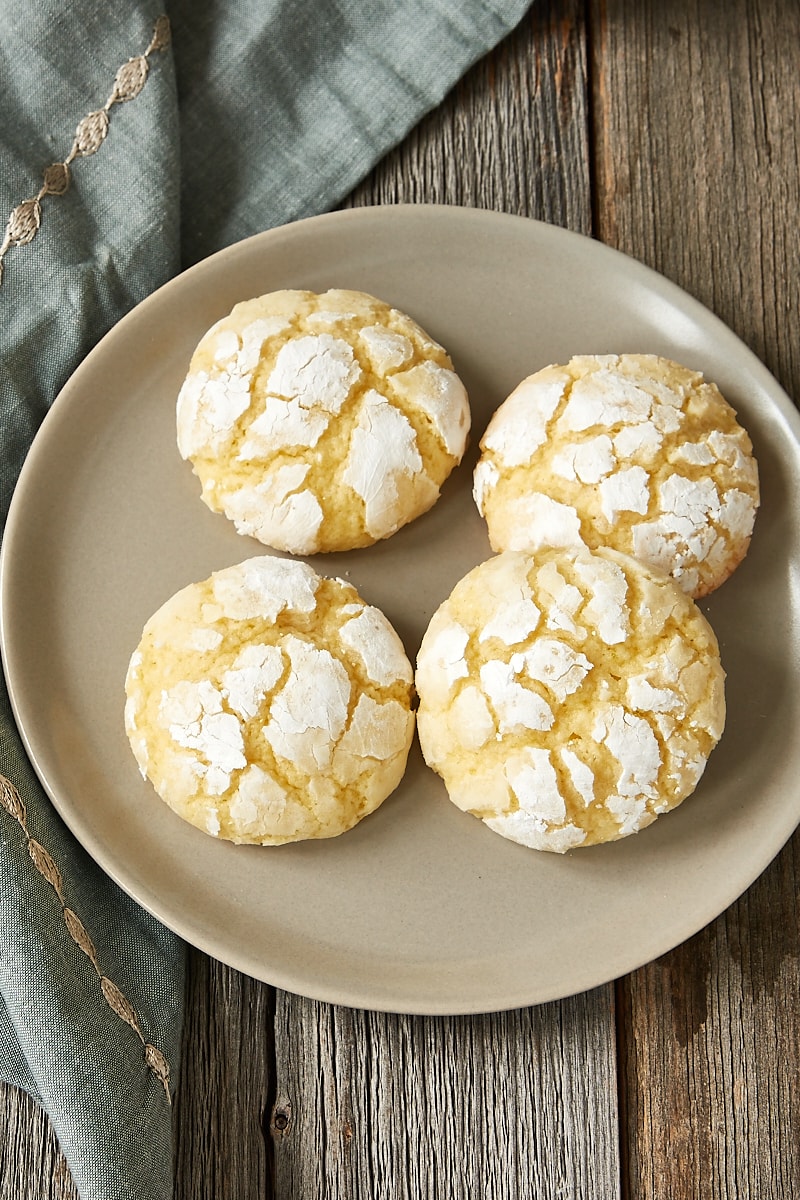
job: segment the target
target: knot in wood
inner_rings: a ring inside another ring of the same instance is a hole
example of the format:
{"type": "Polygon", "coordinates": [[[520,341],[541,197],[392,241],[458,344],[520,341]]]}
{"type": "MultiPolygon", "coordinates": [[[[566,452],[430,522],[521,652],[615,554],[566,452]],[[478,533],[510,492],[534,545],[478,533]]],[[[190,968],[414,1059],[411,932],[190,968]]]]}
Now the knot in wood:
{"type": "Polygon", "coordinates": [[[270,1124],[270,1130],[273,1136],[277,1138],[281,1138],[285,1136],[290,1128],[292,1113],[291,1103],[287,1099],[283,1099],[276,1102],[273,1108],[270,1124]]]}

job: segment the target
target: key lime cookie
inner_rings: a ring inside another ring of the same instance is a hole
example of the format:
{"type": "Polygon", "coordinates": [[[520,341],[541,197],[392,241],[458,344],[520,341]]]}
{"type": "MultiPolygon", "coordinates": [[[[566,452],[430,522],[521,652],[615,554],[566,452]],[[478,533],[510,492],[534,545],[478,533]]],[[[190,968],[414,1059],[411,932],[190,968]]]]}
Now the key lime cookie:
{"type": "Polygon", "coordinates": [[[694,601],[664,575],[617,551],[546,549],[533,554],[507,550],[467,573],[433,616],[418,653],[416,683],[419,699],[417,726],[424,759],[443,778],[451,800],[506,838],[534,849],[559,852],[630,836],[682,802],[695,788],[725,725],[724,678],[715,635],[694,601]]]}
{"type": "Polygon", "coordinates": [[[465,452],[470,422],[468,396],[447,354],[410,317],[364,293],[335,289],[322,294],[286,289],[240,303],[201,338],[176,404],[178,448],[202,482],[202,498],[213,511],[224,513],[240,532],[276,549],[302,555],[359,548],[389,536],[435,504],[442,485],[465,452]]]}
{"type": "Polygon", "coordinates": [[[401,781],[413,733],[412,669],[399,638],[387,619],[344,581],[321,577],[303,562],[262,555],[225,569],[176,593],[148,621],[128,667],[126,686],[125,726],[137,763],[160,797],[184,819],[209,834],[232,842],[270,845],[342,834],[379,806],[401,781]]]}
{"type": "Polygon", "coordinates": [[[495,412],[481,441],[481,455],[474,474],[474,498],[487,523],[492,549],[536,550],[542,546],[611,546],[671,575],[695,599],[712,591],[730,575],[747,552],[759,501],[758,473],[750,439],[716,386],[697,372],[655,355],[574,356],[566,365],[552,365],[525,379],[495,412]]]}

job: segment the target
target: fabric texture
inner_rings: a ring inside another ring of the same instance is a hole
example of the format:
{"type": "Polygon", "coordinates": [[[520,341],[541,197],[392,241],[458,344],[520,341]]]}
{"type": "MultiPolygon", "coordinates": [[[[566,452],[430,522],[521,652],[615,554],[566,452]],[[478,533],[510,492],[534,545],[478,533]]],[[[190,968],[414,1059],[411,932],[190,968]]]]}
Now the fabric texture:
{"type": "MultiPolygon", "coordinates": [[[[48,0],[25,6],[0,0],[0,376],[0,522],[5,520],[20,465],[46,411],[83,356],[122,315],[184,267],[250,234],[333,207],[446,94],[465,70],[519,22],[531,0],[174,0],[121,0],[111,7],[82,0],[48,0]]],[[[38,782],[17,732],[4,685],[0,689],[0,1074],[45,1106],[84,1200],[163,1200],[172,1194],[172,1098],[178,1085],[184,994],[185,946],[106,877],[65,828],[38,782]]]]}

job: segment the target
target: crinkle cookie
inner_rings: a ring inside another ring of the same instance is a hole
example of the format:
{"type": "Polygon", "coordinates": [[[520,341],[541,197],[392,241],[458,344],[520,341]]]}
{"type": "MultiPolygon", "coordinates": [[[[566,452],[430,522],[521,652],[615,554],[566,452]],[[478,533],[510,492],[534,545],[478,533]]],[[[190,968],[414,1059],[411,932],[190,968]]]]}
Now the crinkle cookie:
{"type": "Polygon", "coordinates": [[[397,633],[379,610],[366,604],[348,583],[318,576],[307,564],[263,555],[232,566],[178,592],[150,618],[130,662],[126,683],[125,727],[142,774],[150,779],[159,795],[180,816],[211,835],[239,843],[273,844],[341,835],[379,806],[401,781],[415,725],[411,707],[412,669],[397,633]]]}
{"type": "Polygon", "coordinates": [[[617,551],[546,549],[532,555],[509,550],[479,565],[458,583],[431,621],[419,650],[416,676],[419,704],[416,723],[425,760],[444,780],[451,800],[506,838],[536,849],[561,852],[632,835],[678,805],[694,790],[725,724],[724,681],[715,635],[695,603],[666,576],[617,551]]]}
{"type": "Polygon", "coordinates": [[[493,415],[481,442],[482,453],[474,474],[474,500],[486,520],[493,550],[535,550],[544,546],[609,545],[671,575],[695,599],[712,591],[730,575],[747,552],[759,499],[758,471],[749,437],[715,385],[704,380],[702,374],[655,355],[573,357],[566,366],[551,365],[523,381],[493,415]]]}
{"type": "Polygon", "coordinates": [[[470,422],[468,396],[445,351],[405,314],[362,292],[335,290],[320,294],[286,289],[240,303],[201,338],[177,402],[178,448],[202,482],[202,498],[212,510],[225,513],[238,531],[280,550],[303,555],[364,547],[388,536],[432,507],[442,484],[464,455],[470,422]]]}

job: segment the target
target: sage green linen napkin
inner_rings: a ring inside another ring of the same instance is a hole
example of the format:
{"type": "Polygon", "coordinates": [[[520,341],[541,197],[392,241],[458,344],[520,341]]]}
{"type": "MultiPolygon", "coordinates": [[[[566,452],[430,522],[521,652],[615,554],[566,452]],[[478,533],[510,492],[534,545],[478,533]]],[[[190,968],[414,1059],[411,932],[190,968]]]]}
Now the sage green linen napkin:
{"type": "MultiPolygon", "coordinates": [[[[4,522],[21,463],[45,411],[85,354],[122,315],[183,267],[245,235],[332,207],[449,90],[463,72],[518,22],[531,0],[173,0],[122,0],[107,6],[84,0],[41,0],[35,6],[0,0],[0,462],[0,521],[4,522]]],[[[183,944],[117,888],[95,865],[62,824],[35,777],[17,734],[4,685],[0,689],[0,1075],[30,1093],[47,1110],[84,1200],[162,1200],[172,1194],[172,1102],[178,1083],[185,961],[183,944]]]]}

